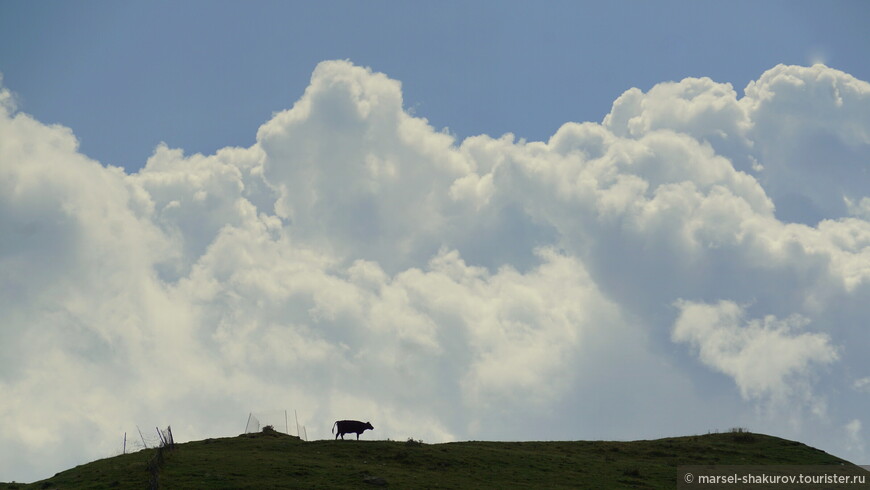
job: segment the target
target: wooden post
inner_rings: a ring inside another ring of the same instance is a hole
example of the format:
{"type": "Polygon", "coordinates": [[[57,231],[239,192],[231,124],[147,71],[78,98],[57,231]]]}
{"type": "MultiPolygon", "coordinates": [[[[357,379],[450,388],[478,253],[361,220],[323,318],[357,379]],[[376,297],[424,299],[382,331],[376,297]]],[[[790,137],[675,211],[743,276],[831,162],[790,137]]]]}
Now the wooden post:
{"type": "Polygon", "coordinates": [[[140,436],[141,439],[145,448],[147,449],[148,447],[143,435],[142,436],[141,429],[140,429],[137,424],[137,431],[139,432],[140,436]]]}
{"type": "Polygon", "coordinates": [[[159,428],[160,427],[156,427],[156,430],[158,434],[158,436],[161,442],[164,447],[167,445],[165,440],[159,428]]]}
{"type": "Polygon", "coordinates": [[[126,446],[127,434],[125,431],[124,436],[123,449],[122,454],[126,454],[126,446]]]}
{"type": "Polygon", "coordinates": [[[294,411],[294,415],[296,423],[297,432],[297,436],[299,436],[299,431],[298,414],[295,408],[294,411]]]}
{"type": "Polygon", "coordinates": [[[251,416],[252,416],[252,412],[249,412],[249,417],[246,423],[246,426],[243,432],[243,433],[247,433],[247,429],[250,422],[251,416]]]}
{"type": "Polygon", "coordinates": [[[285,434],[286,432],[289,436],[288,416],[287,411],[285,408],[285,434]]]}
{"type": "Polygon", "coordinates": [[[174,449],[174,437],[171,430],[171,426],[168,426],[167,431],[168,433],[169,445],[171,449],[174,449]]]}

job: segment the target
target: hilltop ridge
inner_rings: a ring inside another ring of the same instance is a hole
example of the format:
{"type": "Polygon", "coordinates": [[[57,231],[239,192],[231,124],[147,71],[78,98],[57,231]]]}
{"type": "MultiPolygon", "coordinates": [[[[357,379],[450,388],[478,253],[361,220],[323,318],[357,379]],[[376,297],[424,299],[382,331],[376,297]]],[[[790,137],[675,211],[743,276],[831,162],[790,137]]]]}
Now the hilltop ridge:
{"type": "Polygon", "coordinates": [[[615,487],[675,488],[678,466],[700,464],[731,465],[761,464],[816,465],[853,465],[847,461],[801,443],[766,435],[743,432],[734,432],[626,442],[600,441],[502,442],[471,441],[424,445],[421,441],[324,440],[305,442],[296,437],[269,430],[260,433],[177,444],[176,449],[163,451],[159,465],[157,450],[151,449],[96,461],[61,472],[51,478],[30,484],[0,483],[0,489],[60,488],[69,489],[112,488],[208,488],[358,488],[362,483],[400,488],[457,488],[480,487],[522,488],[541,487],[552,488],[615,487]]]}

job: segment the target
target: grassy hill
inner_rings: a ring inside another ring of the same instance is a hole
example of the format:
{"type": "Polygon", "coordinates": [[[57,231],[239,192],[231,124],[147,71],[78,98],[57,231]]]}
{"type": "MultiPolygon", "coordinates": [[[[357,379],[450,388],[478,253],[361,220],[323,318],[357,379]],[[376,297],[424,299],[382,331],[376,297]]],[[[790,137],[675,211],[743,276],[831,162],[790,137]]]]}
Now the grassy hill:
{"type": "Polygon", "coordinates": [[[303,442],[295,437],[268,431],[262,433],[184,443],[159,455],[155,449],[100,460],[65,471],[43,481],[30,484],[0,484],[0,489],[60,488],[64,489],[129,488],[143,489],[151,487],[155,476],[160,489],[366,488],[387,485],[394,488],[675,488],[677,465],[702,464],[755,464],[846,465],[850,463],[804,444],[775,437],[744,432],[734,432],[629,442],[585,441],[561,442],[468,442],[425,444],[411,440],[405,442],[360,440],[303,442]]]}

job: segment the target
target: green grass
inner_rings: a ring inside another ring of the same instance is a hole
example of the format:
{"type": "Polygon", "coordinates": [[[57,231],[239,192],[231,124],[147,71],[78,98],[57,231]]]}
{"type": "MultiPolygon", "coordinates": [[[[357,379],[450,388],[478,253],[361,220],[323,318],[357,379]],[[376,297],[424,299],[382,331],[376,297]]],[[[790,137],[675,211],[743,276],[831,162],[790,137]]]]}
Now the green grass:
{"type": "MultiPolygon", "coordinates": [[[[465,442],[438,444],[423,444],[410,440],[406,442],[359,440],[302,442],[297,438],[273,432],[185,443],[165,454],[159,473],[159,488],[181,489],[358,488],[375,488],[365,484],[366,479],[381,478],[393,488],[675,488],[677,466],[695,464],[735,465],[756,464],[828,465],[852,464],[801,443],[764,435],[738,432],[627,442],[587,441],[557,442],[465,442]]],[[[126,488],[148,489],[152,478],[147,465],[156,453],[154,449],[97,461],[62,472],[49,479],[31,484],[0,484],[0,489],[62,488],[67,489],[126,488]]]]}

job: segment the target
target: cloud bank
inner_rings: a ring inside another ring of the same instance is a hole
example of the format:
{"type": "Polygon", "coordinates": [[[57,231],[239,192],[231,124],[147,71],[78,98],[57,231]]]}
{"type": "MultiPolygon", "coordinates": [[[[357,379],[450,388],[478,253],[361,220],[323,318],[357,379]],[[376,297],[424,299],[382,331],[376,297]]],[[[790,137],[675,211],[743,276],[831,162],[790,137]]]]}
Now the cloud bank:
{"type": "Polygon", "coordinates": [[[131,175],[80,154],[71,129],[43,124],[17,109],[8,89],[0,89],[0,407],[0,480],[35,480],[72,465],[119,452],[123,433],[169,423],[181,440],[238,434],[249,410],[296,408],[310,438],[325,438],[334,419],[371,419],[378,438],[418,438],[430,443],[463,439],[633,439],[697,433],[736,426],[796,438],[861,464],[868,456],[860,439],[868,410],[870,287],[870,84],[823,65],[773,67],[738,94],[731,85],[704,78],[662,83],[645,92],[633,87],[618,98],[602,122],[566,123],[545,143],[482,135],[460,141],[404,110],[400,81],[343,60],[319,63],[302,98],[260,126],[254,146],[193,155],[160,144],[140,171],[131,175]]]}

